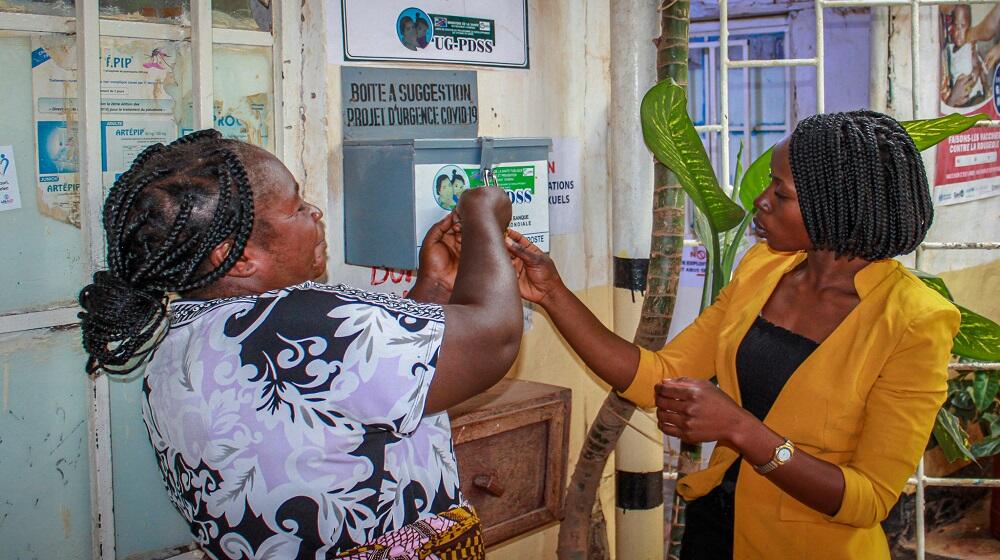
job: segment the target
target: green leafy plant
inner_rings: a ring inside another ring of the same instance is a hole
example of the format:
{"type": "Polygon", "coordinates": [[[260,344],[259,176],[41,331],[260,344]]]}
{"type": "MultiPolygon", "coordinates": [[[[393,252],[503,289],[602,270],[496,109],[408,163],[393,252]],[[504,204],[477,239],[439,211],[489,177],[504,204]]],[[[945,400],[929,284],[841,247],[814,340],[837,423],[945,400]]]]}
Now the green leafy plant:
{"type": "Polygon", "coordinates": [[[746,212],[721,188],[701,140],[688,115],[685,90],[670,78],[658,83],[646,93],[641,103],[640,116],[645,142],[658,160],[673,171],[685,192],[697,209],[701,220],[707,224],[706,236],[702,240],[708,248],[712,265],[706,275],[706,282],[711,284],[713,293],[717,294],[725,282],[723,276],[713,273],[722,269],[722,256],[720,235],[742,224],[747,227],[746,212]]]}
{"type": "MultiPolygon", "coordinates": [[[[962,371],[948,381],[948,391],[945,404],[938,413],[933,432],[934,438],[949,461],[964,459],[974,460],[1000,453],[1000,371],[992,370],[962,371]],[[971,445],[968,428],[977,423],[984,439],[971,445]]],[[[962,314],[960,328],[955,338],[952,352],[963,361],[969,360],[995,362],[1000,361],[1000,326],[991,320],[960,305],[955,304],[962,314]]],[[[951,301],[954,299],[942,278],[919,271],[913,271],[923,282],[951,301]]]]}
{"type": "MultiPolygon", "coordinates": [[[[733,189],[729,194],[721,187],[699,136],[687,113],[687,104],[685,90],[669,78],[653,86],[644,97],[640,111],[644,139],[655,157],[674,172],[696,208],[696,234],[708,250],[710,264],[706,272],[702,309],[711,304],[731,277],[735,260],[754,212],[753,201],[768,187],[773,147],[764,152],[744,170],[742,166],[742,146],[738,155],[733,189]]],[[[949,459],[984,457],[1000,452],[1000,371],[978,371],[963,373],[949,381],[948,401],[938,413],[933,436],[949,459]],[[972,446],[965,427],[976,421],[986,437],[972,446]]],[[[1000,325],[962,306],[957,306],[962,314],[960,329],[954,340],[953,354],[967,360],[1000,361],[1000,325]]],[[[983,115],[966,116],[955,114],[939,118],[901,122],[919,150],[931,147],[948,137],[966,130],[987,117],[983,115]]],[[[951,295],[940,277],[914,271],[925,283],[949,299],[951,295]]]]}

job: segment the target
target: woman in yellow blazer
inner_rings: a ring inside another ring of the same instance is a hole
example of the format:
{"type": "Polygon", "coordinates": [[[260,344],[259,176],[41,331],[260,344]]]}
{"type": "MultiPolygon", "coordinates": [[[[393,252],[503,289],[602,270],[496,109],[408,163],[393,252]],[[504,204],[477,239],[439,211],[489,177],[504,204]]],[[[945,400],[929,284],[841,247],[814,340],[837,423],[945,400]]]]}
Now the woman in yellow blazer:
{"type": "Polygon", "coordinates": [[[879,524],[891,509],[925,449],[936,412],[944,401],[951,342],[959,323],[959,311],[890,258],[916,249],[930,225],[933,211],[920,155],[904,129],[890,117],[868,111],[811,116],[776,147],[772,163],[772,182],[755,202],[757,235],[767,240],[750,249],[714,305],[657,353],[641,349],[613,334],[563,285],[551,260],[515,232],[507,244],[518,266],[522,296],[543,306],[571,346],[597,374],[639,406],[656,408],[661,430],[688,442],[718,441],[708,468],[679,480],[678,491],[690,502],[681,558],[889,558],[888,544],[879,524]]]}

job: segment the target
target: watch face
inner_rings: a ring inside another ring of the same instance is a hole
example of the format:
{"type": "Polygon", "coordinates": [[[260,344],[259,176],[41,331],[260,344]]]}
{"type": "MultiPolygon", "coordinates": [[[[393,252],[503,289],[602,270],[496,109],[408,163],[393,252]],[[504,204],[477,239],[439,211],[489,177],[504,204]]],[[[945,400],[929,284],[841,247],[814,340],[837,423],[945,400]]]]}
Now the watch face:
{"type": "Polygon", "coordinates": [[[783,448],[778,450],[776,458],[780,462],[785,462],[789,460],[791,456],[791,449],[783,448]]]}

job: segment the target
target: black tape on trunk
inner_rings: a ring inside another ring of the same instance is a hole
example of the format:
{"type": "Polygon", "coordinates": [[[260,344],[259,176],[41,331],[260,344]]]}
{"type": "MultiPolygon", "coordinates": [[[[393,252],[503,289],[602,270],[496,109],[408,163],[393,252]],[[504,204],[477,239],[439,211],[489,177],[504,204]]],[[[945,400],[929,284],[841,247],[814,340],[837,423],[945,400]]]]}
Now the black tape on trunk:
{"type": "Polygon", "coordinates": [[[663,475],[662,471],[643,473],[638,473],[616,470],[616,497],[617,507],[627,510],[646,510],[654,508],[663,503],[663,475]]]}
{"type": "Polygon", "coordinates": [[[627,289],[644,293],[646,286],[646,279],[649,263],[649,258],[635,259],[629,258],[613,257],[613,282],[615,287],[627,289]]]}

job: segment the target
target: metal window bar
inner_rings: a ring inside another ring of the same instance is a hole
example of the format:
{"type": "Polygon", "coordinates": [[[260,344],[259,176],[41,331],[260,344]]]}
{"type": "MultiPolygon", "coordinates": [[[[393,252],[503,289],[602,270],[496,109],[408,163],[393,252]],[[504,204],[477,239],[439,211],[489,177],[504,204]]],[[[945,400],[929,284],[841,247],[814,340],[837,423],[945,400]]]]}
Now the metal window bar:
{"type": "MultiPolygon", "coordinates": [[[[912,118],[916,119],[922,114],[919,100],[920,70],[919,44],[921,35],[919,7],[949,4],[980,4],[993,3],[997,0],[813,0],[816,23],[816,57],[802,59],[730,61],[728,51],[729,31],[728,0],[722,0],[719,7],[720,27],[720,55],[721,123],[695,127],[700,132],[719,132],[722,138],[729,139],[729,107],[728,72],[729,68],[814,66],[816,70],[817,112],[823,113],[825,89],[823,63],[825,59],[823,9],[839,7],[864,7],[909,6],[911,10],[911,74],[912,118]]],[[[924,462],[921,457],[915,475],[908,482],[916,487],[916,559],[925,559],[925,487],[930,486],[961,487],[1000,487],[1000,479],[986,478],[951,479],[925,476],[924,462]]],[[[1000,242],[961,242],[957,243],[925,242],[915,251],[915,267],[920,268],[926,250],[1000,250],[1000,242]]],[[[951,363],[949,371],[1000,370],[1000,362],[951,363]]],[[[730,153],[728,140],[722,140],[721,174],[729,176],[730,153]]],[[[670,467],[664,474],[664,480],[677,480],[677,471],[670,467]]],[[[1000,127],[1000,121],[982,121],[979,126],[1000,127]]]]}
{"type": "MultiPolygon", "coordinates": [[[[915,531],[917,543],[916,560],[925,560],[925,486],[960,487],[1000,487],[1000,479],[986,478],[951,479],[947,478],[927,477],[924,471],[924,461],[921,457],[917,470],[916,476],[909,479],[908,484],[916,486],[916,526],[915,531]]],[[[920,270],[925,250],[995,250],[1000,249],[1000,242],[967,242],[963,243],[935,242],[925,242],[920,245],[915,253],[914,267],[920,270]]],[[[954,371],[1000,370],[1000,362],[978,362],[949,364],[949,370],[954,371]]],[[[916,104],[917,91],[914,89],[913,96],[916,104]]],[[[914,12],[913,21],[918,19],[914,12]]]]}

